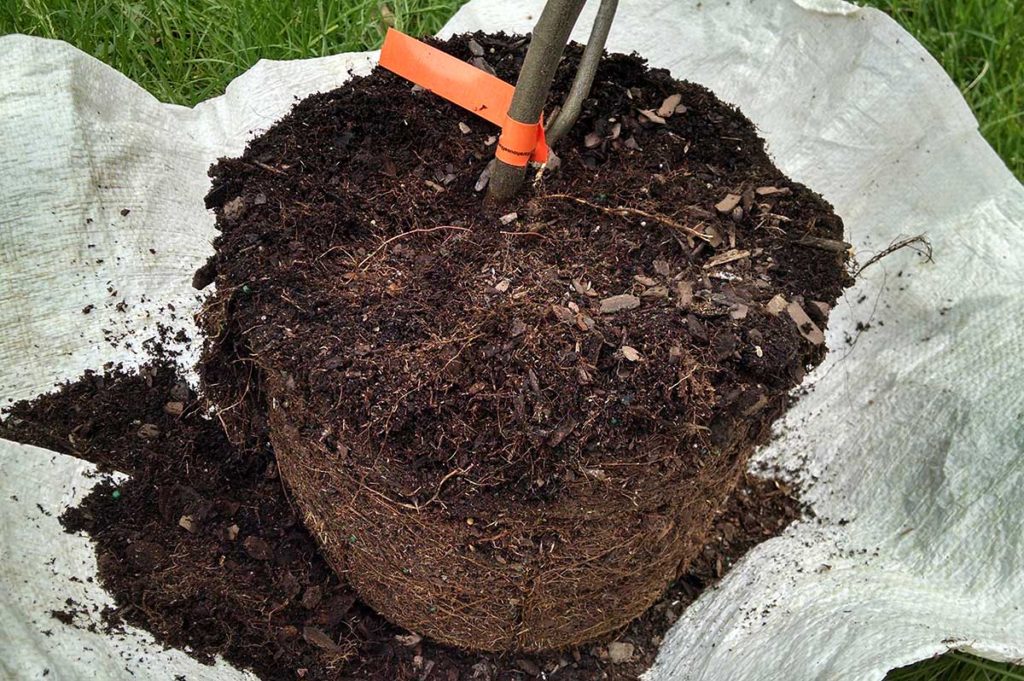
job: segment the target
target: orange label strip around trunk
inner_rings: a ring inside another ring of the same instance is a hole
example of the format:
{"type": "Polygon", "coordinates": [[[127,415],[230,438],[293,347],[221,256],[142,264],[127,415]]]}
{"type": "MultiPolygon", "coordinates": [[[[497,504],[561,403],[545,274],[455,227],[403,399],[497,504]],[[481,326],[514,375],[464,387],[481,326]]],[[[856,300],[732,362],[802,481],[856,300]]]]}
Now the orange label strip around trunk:
{"type": "Polygon", "coordinates": [[[548,155],[542,121],[526,123],[511,119],[507,113],[515,90],[512,85],[471,65],[389,27],[382,49],[379,62],[381,66],[502,128],[502,133],[498,141],[497,158],[510,165],[525,166],[529,160],[541,163],[546,162],[548,155]]]}

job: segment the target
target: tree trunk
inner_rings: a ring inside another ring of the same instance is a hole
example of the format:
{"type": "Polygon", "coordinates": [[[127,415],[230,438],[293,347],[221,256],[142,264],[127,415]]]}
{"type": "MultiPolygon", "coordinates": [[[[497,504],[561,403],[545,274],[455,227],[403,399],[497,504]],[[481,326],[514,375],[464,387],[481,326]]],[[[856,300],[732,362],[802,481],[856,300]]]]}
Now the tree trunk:
{"type": "MultiPolygon", "coordinates": [[[[569,36],[586,0],[548,0],[534,29],[526,56],[518,78],[508,114],[513,120],[527,124],[533,124],[539,121],[556,70],[569,36]]],[[[488,200],[497,203],[508,201],[519,191],[526,174],[526,166],[514,166],[497,159],[489,181],[488,200]]]]}

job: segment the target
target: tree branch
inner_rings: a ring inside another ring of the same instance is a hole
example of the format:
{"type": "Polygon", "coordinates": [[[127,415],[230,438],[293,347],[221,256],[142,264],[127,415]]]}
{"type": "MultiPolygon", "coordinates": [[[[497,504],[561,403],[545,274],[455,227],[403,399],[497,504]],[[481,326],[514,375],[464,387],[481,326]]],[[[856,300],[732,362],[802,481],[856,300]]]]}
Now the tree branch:
{"type": "Polygon", "coordinates": [[[552,117],[547,124],[545,132],[548,145],[552,148],[572,128],[581,113],[583,103],[589,95],[612,23],[617,10],[618,0],[601,0],[588,41],[582,54],[572,86],[559,113],[552,117]]]}

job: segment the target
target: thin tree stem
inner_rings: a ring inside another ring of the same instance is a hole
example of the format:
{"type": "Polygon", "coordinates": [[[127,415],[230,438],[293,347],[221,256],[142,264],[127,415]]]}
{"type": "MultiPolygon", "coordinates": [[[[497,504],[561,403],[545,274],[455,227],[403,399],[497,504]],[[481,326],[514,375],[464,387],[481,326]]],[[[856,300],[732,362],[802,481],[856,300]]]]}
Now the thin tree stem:
{"type": "MultiPolygon", "coordinates": [[[[508,114],[515,121],[531,124],[539,120],[550,90],[551,84],[569,36],[581,10],[585,0],[548,0],[534,29],[524,62],[520,72],[508,114]]],[[[509,164],[497,159],[489,181],[488,200],[497,203],[508,201],[518,192],[525,178],[526,168],[509,164]]]]}
{"type": "Polygon", "coordinates": [[[582,110],[583,103],[589,95],[618,5],[618,0],[602,0],[594,20],[590,36],[584,50],[571,88],[559,113],[550,119],[545,130],[548,145],[552,147],[560,141],[576,122],[582,110]]]}

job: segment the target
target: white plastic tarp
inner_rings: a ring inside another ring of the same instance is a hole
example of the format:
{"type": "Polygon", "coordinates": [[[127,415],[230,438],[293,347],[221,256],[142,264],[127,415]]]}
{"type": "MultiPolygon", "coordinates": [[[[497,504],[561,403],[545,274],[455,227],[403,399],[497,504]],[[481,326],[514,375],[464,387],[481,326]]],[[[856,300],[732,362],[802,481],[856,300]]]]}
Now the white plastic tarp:
{"type": "MultiPolygon", "coordinates": [[[[608,43],[613,51],[636,51],[677,76],[707,85],[756,122],[781,170],[823,194],[834,205],[863,261],[901,236],[925,234],[935,250],[933,263],[904,250],[867,269],[835,309],[828,334],[829,358],[805,382],[810,392],[791,410],[753,466],[783,471],[798,480],[814,516],[758,547],[684,614],[667,637],[646,679],[880,679],[888,669],[955,648],[1002,660],[1024,660],[1024,364],[1018,360],[1024,337],[1024,190],[977,132],[977,124],[953,83],[920,45],[885,15],[834,0],[624,1],[608,43]]],[[[211,161],[241,152],[247,140],[282,116],[297,97],[332,88],[373,66],[375,52],[289,62],[261,62],[230,84],[225,94],[191,109],[160,103],[124,76],[65,43],[9,35],[0,41],[0,400],[30,398],[109,360],[138,365],[158,320],[195,332],[189,317],[198,307],[190,276],[211,252],[214,218],[203,206],[211,161]]],[[[250,677],[225,665],[204,667],[180,651],[163,649],[143,630],[115,638],[58,623],[48,615],[69,597],[98,610],[110,599],[93,581],[95,558],[87,538],[63,534],[55,517],[93,486],[91,466],[73,458],[0,440],[0,668],[5,678],[128,679],[132,674],[156,678],[227,679],[250,677]]],[[[542,3],[474,0],[450,20],[444,35],[475,29],[528,32],[542,3]]],[[[575,37],[584,39],[593,6],[585,11],[575,37]]]]}

